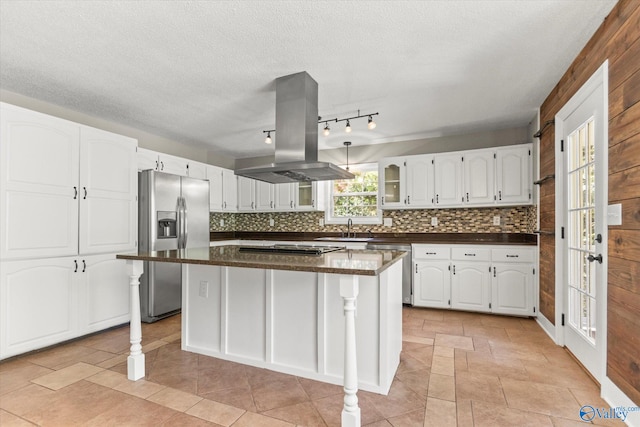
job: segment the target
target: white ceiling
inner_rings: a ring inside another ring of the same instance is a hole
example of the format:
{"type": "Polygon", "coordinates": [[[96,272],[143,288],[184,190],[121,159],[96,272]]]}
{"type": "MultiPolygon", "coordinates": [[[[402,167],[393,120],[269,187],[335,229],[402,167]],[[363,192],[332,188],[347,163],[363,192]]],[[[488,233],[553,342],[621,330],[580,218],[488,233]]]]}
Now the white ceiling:
{"type": "Polygon", "coordinates": [[[366,130],[366,118],[352,122],[353,132],[347,137],[343,130],[344,123],[334,125],[330,137],[319,136],[320,149],[341,147],[344,140],[353,140],[353,146],[528,125],[535,111],[615,4],[614,0],[390,1],[32,1],[0,0],[0,88],[8,90],[236,158],[272,155],[274,147],[264,144],[263,130],[275,127],[275,78],[305,70],[319,83],[319,114],[325,118],[355,116],[359,108],[362,113],[379,112],[376,130],[366,130]]]}

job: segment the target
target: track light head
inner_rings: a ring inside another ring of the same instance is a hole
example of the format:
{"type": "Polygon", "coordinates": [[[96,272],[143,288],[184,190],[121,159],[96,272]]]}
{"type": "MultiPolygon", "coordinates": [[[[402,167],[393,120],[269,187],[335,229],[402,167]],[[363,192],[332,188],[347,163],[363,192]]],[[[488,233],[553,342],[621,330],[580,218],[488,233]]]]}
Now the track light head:
{"type": "Polygon", "coordinates": [[[376,124],[373,120],[372,116],[370,115],[369,114],[368,120],[368,124],[367,126],[369,130],[375,129],[376,125],[376,124]]]}
{"type": "Polygon", "coordinates": [[[329,136],[330,132],[330,128],[329,127],[328,122],[325,122],[325,126],[323,131],[323,135],[325,136],[329,136]]]}
{"type": "Polygon", "coordinates": [[[265,139],[265,143],[267,144],[271,144],[272,142],[272,140],[270,136],[270,132],[271,131],[267,132],[267,137],[265,139]]]}
{"type": "Polygon", "coordinates": [[[352,129],[351,130],[350,122],[351,121],[347,120],[345,130],[345,132],[350,133],[352,129]]]}

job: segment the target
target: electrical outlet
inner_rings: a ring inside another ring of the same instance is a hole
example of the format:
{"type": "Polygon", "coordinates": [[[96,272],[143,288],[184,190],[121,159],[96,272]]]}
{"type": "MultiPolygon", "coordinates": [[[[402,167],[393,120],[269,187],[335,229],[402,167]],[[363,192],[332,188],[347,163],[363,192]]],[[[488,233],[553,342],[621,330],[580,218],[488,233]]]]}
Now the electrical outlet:
{"type": "Polygon", "coordinates": [[[436,226],[438,225],[438,221],[437,217],[431,217],[431,226],[437,227],[436,226]]]}
{"type": "Polygon", "coordinates": [[[208,281],[200,281],[199,290],[199,296],[204,298],[208,298],[208,281]]]}
{"type": "Polygon", "coordinates": [[[224,227],[224,219],[220,219],[220,227],[224,227]]]}
{"type": "Polygon", "coordinates": [[[275,224],[275,222],[273,218],[272,218],[270,219],[269,220],[269,224],[272,228],[275,224]]]}
{"type": "Polygon", "coordinates": [[[383,221],[383,225],[386,227],[391,227],[393,223],[392,220],[392,218],[384,218],[383,221]]]}
{"type": "Polygon", "coordinates": [[[494,216],[493,219],[493,225],[498,226],[501,224],[501,217],[499,216],[494,216]]]}
{"type": "Polygon", "coordinates": [[[319,225],[320,227],[324,227],[325,223],[324,224],[324,219],[320,218],[319,221],[319,225]]]}

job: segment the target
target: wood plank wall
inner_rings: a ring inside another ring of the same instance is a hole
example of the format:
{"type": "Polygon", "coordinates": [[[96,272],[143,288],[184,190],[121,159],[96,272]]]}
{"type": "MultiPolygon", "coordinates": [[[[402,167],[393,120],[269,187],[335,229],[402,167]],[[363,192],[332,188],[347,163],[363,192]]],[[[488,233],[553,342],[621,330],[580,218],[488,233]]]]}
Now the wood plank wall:
{"type": "MultiPolygon", "coordinates": [[[[541,123],[554,118],[559,109],[568,101],[605,60],[609,59],[609,204],[621,203],[623,207],[623,226],[609,226],[608,248],[607,319],[607,375],[635,404],[640,405],[640,312],[640,22],[640,0],[621,0],[580,53],[541,106],[541,123]]],[[[555,318],[555,277],[554,270],[555,236],[542,236],[540,244],[540,308],[545,317],[553,322],[555,318]]],[[[540,203],[541,229],[553,230],[555,221],[555,190],[553,181],[541,186],[540,203]]],[[[540,138],[540,176],[555,173],[554,131],[552,126],[540,138]]]]}

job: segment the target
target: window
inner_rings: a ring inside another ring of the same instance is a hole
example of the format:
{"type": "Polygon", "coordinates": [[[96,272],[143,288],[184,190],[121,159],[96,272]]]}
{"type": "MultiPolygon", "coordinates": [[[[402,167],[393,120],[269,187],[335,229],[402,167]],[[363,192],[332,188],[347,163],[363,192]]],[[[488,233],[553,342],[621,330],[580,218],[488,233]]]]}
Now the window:
{"type": "Polygon", "coordinates": [[[377,164],[372,164],[352,165],[349,170],[355,175],[355,179],[351,180],[338,180],[332,181],[328,196],[329,196],[329,207],[326,211],[326,222],[335,224],[346,223],[349,218],[353,219],[353,223],[368,224],[374,224],[381,223],[381,211],[378,205],[378,169],[377,164]]]}

